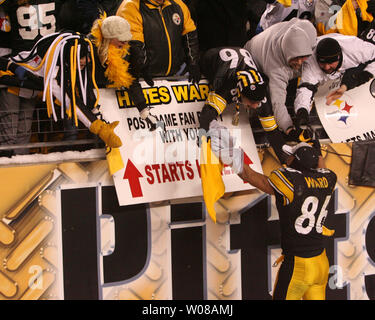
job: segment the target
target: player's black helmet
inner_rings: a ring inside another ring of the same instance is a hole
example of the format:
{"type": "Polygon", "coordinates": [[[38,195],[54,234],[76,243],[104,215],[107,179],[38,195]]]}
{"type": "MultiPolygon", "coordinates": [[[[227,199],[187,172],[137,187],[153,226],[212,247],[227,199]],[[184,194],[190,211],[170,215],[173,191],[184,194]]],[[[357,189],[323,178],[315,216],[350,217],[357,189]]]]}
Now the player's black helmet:
{"type": "Polygon", "coordinates": [[[265,81],[264,76],[255,69],[249,68],[249,69],[242,71],[237,72],[238,83],[237,84],[240,94],[253,101],[261,101],[265,98],[266,94],[267,81],[265,81]]]}
{"type": "Polygon", "coordinates": [[[296,169],[301,170],[306,169],[308,170],[317,168],[320,154],[318,150],[310,145],[304,142],[299,142],[295,147],[284,146],[283,149],[287,154],[292,154],[295,158],[290,166],[296,169]]]}

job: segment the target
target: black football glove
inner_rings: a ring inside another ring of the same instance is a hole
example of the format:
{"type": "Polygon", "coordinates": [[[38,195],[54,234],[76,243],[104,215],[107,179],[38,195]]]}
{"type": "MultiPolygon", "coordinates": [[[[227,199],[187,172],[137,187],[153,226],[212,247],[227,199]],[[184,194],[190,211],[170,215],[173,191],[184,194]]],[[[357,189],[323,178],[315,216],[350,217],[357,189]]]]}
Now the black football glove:
{"type": "Polygon", "coordinates": [[[315,148],[318,152],[321,157],[322,155],[321,150],[321,146],[320,142],[318,138],[314,139],[310,142],[310,143],[314,149],[315,148]]]}
{"type": "Polygon", "coordinates": [[[298,128],[296,129],[292,129],[287,136],[287,137],[289,141],[302,142],[307,142],[311,141],[314,137],[314,132],[308,127],[305,129],[298,128]]]}
{"type": "Polygon", "coordinates": [[[361,85],[365,83],[370,80],[373,76],[369,71],[363,70],[365,66],[361,64],[357,67],[350,68],[346,70],[343,76],[341,83],[341,85],[346,85],[348,90],[352,89],[361,85]]]}
{"type": "Polygon", "coordinates": [[[298,129],[301,125],[307,125],[309,122],[309,115],[307,109],[303,108],[299,108],[297,112],[295,121],[295,125],[298,129]]]}

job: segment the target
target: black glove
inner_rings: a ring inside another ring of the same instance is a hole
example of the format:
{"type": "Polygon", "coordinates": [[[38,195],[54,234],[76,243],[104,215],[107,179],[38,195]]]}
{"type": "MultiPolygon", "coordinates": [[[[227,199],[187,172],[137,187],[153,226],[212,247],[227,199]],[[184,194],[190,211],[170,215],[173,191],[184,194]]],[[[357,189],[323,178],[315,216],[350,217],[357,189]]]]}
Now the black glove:
{"type": "Polygon", "coordinates": [[[201,74],[199,65],[195,64],[193,64],[188,67],[189,76],[188,81],[193,83],[194,84],[199,83],[199,82],[201,78],[201,74]]]}
{"type": "Polygon", "coordinates": [[[305,125],[308,124],[309,120],[309,115],[307,109],[303,108],[300,108],[297,112],[296,116],[295,125],[298,129],[301,125],[305,125]]]}
{"type": "Polygon", "coordinates": [[[202,109],[201,114],[200,112],[199,118],[200,128],[208,132],[211,121],[216,119],[218,115],[218,113],[215,108],[207,104],[205,104],[202,109]]]}
{"type": "Polygon", "coordinates": [[[187,61],[189,76],[189,82],[197,83],[200,81],[201,75],[199,64],[199,58],[200,52],[199,47],[198,34],[196,30],[186,34],[184,38],[185,40],[187,61]]]}
{"type": "Polygon", "coordinates": [[[207,142],[210,138],[208,132],[209,131],[210,123],[217,118],[218,114],[216,110],[214,108],[207,104],[206,103],[203,107],[201,112],[199,116],[199,121],[200,125],[197,136],[197,145],[200,146],[202,137],[205,136],[207,137],[207,142]]]}
{"type": "Polygon", "coordinates": [[[365,83],[370,80],[373,76],[370,72],[362,69],[366,66],[362,64],[357,67],[350,68],[346,70],[343,76],[341,83],[341,85],[346,85],[348,90],[352,89],[361,85],[365,83]]]}
{"type": "Polygon", "coordinates": [[[145,46],[142,42],[133,40],[129,42],[130,46],[130,57],[129,61],[130,65],[130,72],[136,79],[143,78],[149,86],[153,86],[154,82],[149,71],[149,67],[146,54],[145,46]]]}
{"type": "Polygon", "coordinates": [[[367,7],[366,11],[371,14],[375,17],[375,0],[371,0],[367,1],[367,3],[368,7],[367,7]]]}
{"type": "Polygon", "coordinates": [[[293,128],[288,134],[287,136],[288,140],[298,142],[308,142],[312,140],[314,136],[314,135],[313,131],[309,128],[303,129],[299,128],[295,129],[293,128]]]}
{"type": "Polygon", "coordinates": [[[137,108],[139,112],[142,112],[143,109],[147,108],[147,103],[140,84],[139,81],[133,81],[129,88],[128,89],[129,97],[133,103],[133,105],[137,108]]]}
{"type": "Polygon", "coordinates": [[[154,85],[154,82],[150,74],[148,66],[146,65],[142,71],[142,75],[145,82],[151,87],[155,86],[154,85]]]}
{"type": "Polygon", "coordinates": [[[312,147],[316,149],[318,152],[320,156],[322,156],[321,149],[321,145],[319,139],[316,139],[312,140],[310,144],[312,144],[312,147]]]}

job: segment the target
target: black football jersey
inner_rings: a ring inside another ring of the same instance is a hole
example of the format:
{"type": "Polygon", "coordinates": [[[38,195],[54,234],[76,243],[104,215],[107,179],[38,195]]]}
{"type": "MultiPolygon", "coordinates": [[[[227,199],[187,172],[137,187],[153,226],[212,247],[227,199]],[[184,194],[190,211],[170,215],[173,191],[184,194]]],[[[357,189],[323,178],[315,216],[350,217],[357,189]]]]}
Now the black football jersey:
{"type": "Polygon", "coordinates": [[[311,257],[321,253],[324,249],[323,238],[323,226],[328,213],[328,207],[337,179],[336,174],[331,170],[321,168],[309,171],[302,172],[288,167],[272,171],[268,179],[275,191],[276,199],[276,204],[279,214],[281,233],[281,245],[283,254],[304,257],[311,257]]]}
{"type": "Polygon", "coordinates": [[[255,63],[249,51],[243,48],[237,47],[220,47],[218,48],[213,48],[208,50],[203,57],[201,63],[201,70],[203,74],[209,81],[210,85],[210,89],[221,97],[225,99],[227,104],[234,102],[238,102],[239,93],[237,87],[238,79],[236,73],[239,71],[247,70],[251,68],[257,70],[255,63]]]}
{"type": "Polygon", "coordinates": [[[10,18],[11,24],[11,41],[12,53],[15,54],[22,51],[27,51],[31,49],[37,40],[49,34],[57,32],[57,18],[61,3],[61,0],[29,0],[30,5],[25,5],[19,6],[16,0],[12,1],[7,1],[4,3],[4,7],[10,18]]]}
{"type": "Polygon", "coordinates": [[[365,41],[369,42],[373,44],[375,44],[375,21],[372,21],[366,29],[362,31],[358,38],[360,38],[365,41]]]}

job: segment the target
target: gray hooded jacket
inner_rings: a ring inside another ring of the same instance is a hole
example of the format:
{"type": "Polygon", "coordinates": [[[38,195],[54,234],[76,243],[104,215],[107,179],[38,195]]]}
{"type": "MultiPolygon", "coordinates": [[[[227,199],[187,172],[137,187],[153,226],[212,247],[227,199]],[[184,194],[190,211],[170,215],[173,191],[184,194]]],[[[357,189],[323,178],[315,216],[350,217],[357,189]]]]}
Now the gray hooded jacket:
{"type": "Polygon", "coordinates": [[[310,21],[293,18],[292,20],[278,23],[270,27],[247,42],[244,47],[251,53],[259,70],[269,77],[269,88],[272,106],[276,121],[279,127],[285,132],[288,128],[294,126],[285,104],[287,92],[288,81],[300,76],[300,72],[292,69],[288,63],[292,58],[311,55],[316,44],[317,33],[315,28],[310,21]]]}

